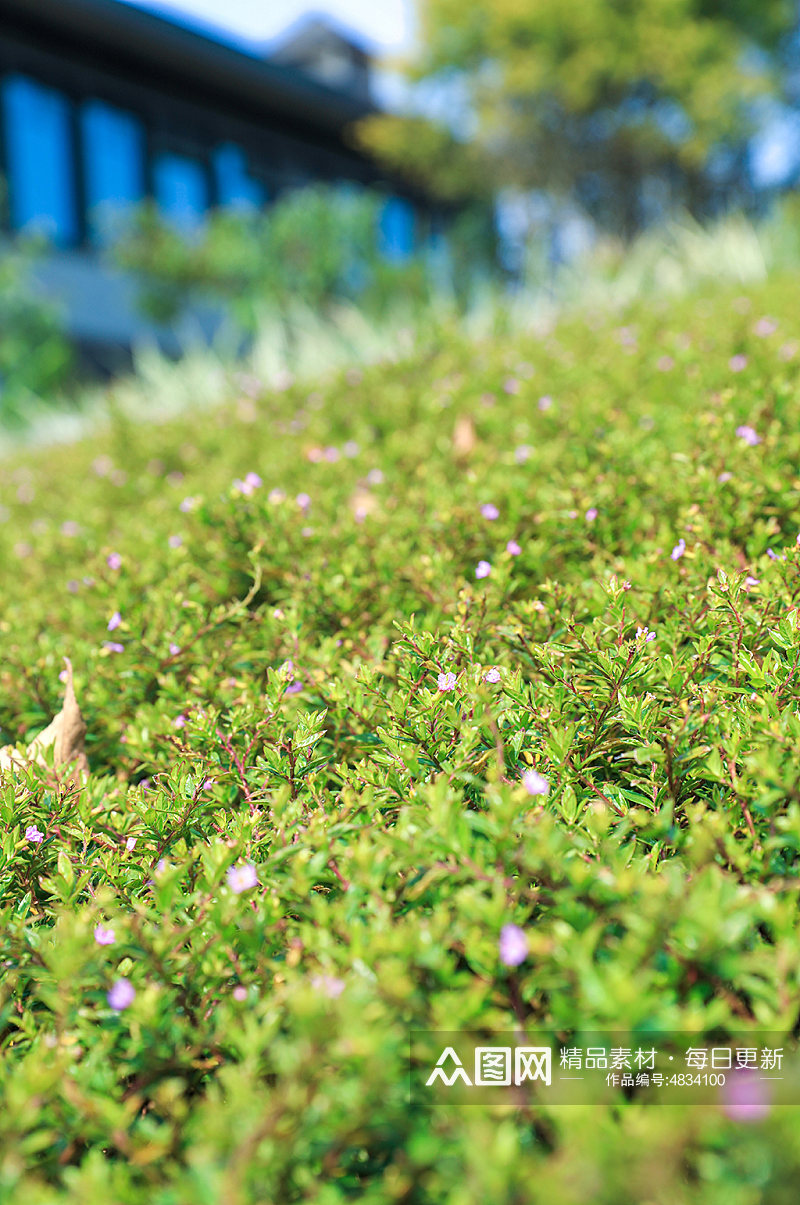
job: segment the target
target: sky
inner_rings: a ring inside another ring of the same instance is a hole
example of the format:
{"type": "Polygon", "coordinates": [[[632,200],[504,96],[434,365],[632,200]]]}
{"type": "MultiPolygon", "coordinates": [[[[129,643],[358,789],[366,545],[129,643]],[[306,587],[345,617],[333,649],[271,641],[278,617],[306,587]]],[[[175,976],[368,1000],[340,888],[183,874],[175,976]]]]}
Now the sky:
{"type": "Polygon", "coordinates": [[[360,34],[379,52],[398,54],[410,48],[414,34],[413,0],[120,0],[171,18],[214,26],[236,39],[263,42],[275,36],[300,16],[310,11],[329,15],[360,34]]]}

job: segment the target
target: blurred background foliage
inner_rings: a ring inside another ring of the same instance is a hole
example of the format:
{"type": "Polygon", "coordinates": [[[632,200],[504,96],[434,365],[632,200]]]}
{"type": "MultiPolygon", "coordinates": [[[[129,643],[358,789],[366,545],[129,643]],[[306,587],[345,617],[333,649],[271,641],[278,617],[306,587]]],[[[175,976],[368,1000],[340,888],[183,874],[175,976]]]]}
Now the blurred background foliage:
{"type": "Polygon", "coordinates": [[[407,69],[413,81],[451,90],[458,111],[449,128],[421,139],[418,116],[378,115],[367,119],[359,126],[359,140],[391,166],[403,168],[447,197],[473,198],[477,178],[525,189],[542,189],[577,200],[598,224],[630,237],[647,221],[642,201],[643,186],[657,186],[668,208],[687,207],[696,216],[707,213],[720,194],[741,188],[746,174],[744,148],[755,127],[757,98],[783,90],[783,71],[798,18],[791,0],[588,0],[572,5],[546,0],[533,5],[510,0],[463,4],[455,0],[424,0],[420,7],[423,51],[407,69]],[[722,177],[711,165],[723,152],[729,163],[722,177]]]}

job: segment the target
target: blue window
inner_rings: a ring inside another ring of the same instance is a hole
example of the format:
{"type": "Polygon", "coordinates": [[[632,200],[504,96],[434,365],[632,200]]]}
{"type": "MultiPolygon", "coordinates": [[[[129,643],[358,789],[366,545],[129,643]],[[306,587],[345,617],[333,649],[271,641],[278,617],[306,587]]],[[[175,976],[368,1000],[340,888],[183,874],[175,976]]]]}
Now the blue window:
{"type": "Polygon", "coordinates": [[[155,197],[162,214],[183,232],[191,232],[198,229],[209,206],[208,181],[204,165],[198,160],[177,154],[165,153],[157,157],[154,168],[154,179],[155,197]]]}
{"type": "Polygon", "coordinates": [[[386,259],[393,262],[402,262],[413,253],[415,242],[415,216],[413,208],[409,202],[399,197],[389,197],[383,206],[379,226],[379,247],[386,259]]]}
{"type": "Polygon", "coordinates": [[[233,144],[226,144],[216,149],[213,157],[219,203],[222,207],[243,208],[260,208],[265,202],[266,198],[265,191],[262,185],[248,176],[245,155],[241,148],[233,144]]]}
{"type": "Polygon", "coordinates": [[[101,242],[119,231],[120,223],[131,206],[143,198],[145,191],[145,143],[143,127],[134,116],[98,100],[91,100],[84,105],[81,115],[85,163],[86,201],[90,219],[92,237],[101,242]]]}
{"type": "Polygon", "coordinates": [[[70,105],[66,96],[25,76],[13,75],[3,81],[2,89],[4,129],[7,153],[10,218],[15,229],[35,229],[63,246],[77,240],[79,231],[72,146],[70,105]]]}

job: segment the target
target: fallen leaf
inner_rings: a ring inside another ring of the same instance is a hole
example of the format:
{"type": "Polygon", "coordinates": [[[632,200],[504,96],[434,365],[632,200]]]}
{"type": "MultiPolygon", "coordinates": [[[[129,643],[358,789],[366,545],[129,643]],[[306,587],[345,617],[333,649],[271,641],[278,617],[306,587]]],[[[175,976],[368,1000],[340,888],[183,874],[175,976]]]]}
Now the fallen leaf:
{"type": "Polygon", "coordinates": [[[55,770],[72,765],[81,778],[85,780],[89,771],[85,748],[86,725],[75,696],[71,662],[65,656],[66,674],[66,687],[62,709],[45,729],[36,735],[29,745],[25,755],[13,746],[0,747],[0,769],[24,768],[32,762],[48,768],[47,751],[53,748],[52,764],[55,770]]]}
{"type": "Polygon", "coordinates": [[[453,436],[453,451],[456,459],[464,459],[468,458],[476,446],[477,440],[474,422],[470,415],[461,415],[456,419],[453,436]]]}

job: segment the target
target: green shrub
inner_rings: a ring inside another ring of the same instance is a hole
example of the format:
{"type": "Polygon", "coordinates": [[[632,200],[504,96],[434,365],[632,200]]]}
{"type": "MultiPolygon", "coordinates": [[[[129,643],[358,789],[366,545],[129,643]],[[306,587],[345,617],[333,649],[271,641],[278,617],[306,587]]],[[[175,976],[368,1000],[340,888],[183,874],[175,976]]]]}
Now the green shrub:
{"type": "Polygon", "coordinates": [[[0,1186],[11,1205],[210,1202],[578,1202],[737,1205],[794,1201],[800,1152],[795,1110],[774,1108],[765,1121],[744,1127],[714,1108],[650,1108],[625,1099],[598,1108],[417,1108],[406,1100],[410,1030],[496,1030],[624,1025],[636,1032],[776,1030],[791,1047],[800,993],[797,933],[800,723],[797,702],[800,494],[796,282],[778,277],[742,296],[724,291],[626,313],[622,327],[600,315],[565,320],[549,332],[474,341],[456,326],[421,356],[278,391],[231,373],[227,406],[154,425],[119,420],[103,436],[2,464],[1,739],[23,745],[59,709],[62,656],[73,659],[92,778],[77,790],[36,769],[3,779],[0,878],[0,1186]],[[515,971],[501,964],[497,939],[508,922],[524,928],[530,953],[515,971]],[[531,769],[548,781],[547,795],[530,795],[522,777],[531,769]]]}

